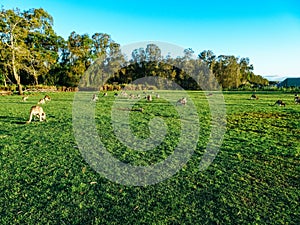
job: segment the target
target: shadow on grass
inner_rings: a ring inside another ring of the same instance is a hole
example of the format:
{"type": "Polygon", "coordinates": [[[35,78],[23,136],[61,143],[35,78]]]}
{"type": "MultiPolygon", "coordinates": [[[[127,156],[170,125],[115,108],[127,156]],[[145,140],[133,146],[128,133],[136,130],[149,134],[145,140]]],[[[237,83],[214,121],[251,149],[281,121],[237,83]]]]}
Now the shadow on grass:
{"type": "MultiPolygon", "coordinates": [[[[3,122],[13,124],[26,124],[27,120],[28,122],[29,117],[27,118],[16,117],[10,116],[0,116],[0,122],[3,122]]],[[[34,123],[35,122],[40,122],[38,118],[33,118],[32,122],[34,123]]],[[[47,119],[51,118],[55,118],[55,116],[49,115],[47,115],[47,119]]]]}
{"type": "Polygon", "coordinates": [[[26,122],[27,120],[23,118],[18,117],[6,116],[0,116],[0,121],[7,123],[14,124],[26,124],[26,122]]]}

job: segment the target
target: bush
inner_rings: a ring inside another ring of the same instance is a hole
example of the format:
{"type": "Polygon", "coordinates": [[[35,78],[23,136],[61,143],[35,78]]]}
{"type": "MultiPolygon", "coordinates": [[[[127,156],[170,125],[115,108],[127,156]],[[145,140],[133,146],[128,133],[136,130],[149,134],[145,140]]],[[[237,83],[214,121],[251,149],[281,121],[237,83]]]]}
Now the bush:
{"type": "Polygon", "coordinates": [[[17,86],[15,85],[11,85],[3,86],[5,85],[0,85],[0,91],[12,91],[12,92],[16,91],[17,86]]]}
{"type": "Polygon", "coordinates": [[[48,92],[57,91],[57,87],[55,86],[39,85],[28,85],[24,87],[25,89],[25,91],[46,91],[48,92]]]}

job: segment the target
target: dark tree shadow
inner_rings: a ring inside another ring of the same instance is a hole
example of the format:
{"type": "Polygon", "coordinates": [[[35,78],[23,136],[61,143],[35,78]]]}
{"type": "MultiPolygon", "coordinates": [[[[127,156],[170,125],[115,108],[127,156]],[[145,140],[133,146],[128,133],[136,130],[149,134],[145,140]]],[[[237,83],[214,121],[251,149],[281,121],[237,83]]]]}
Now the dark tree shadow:
{"type": "Polygon", "coordinates": [[[7,123],[14,124],[26,124],[26,122],[27,120],[23,118],[19,117],[5,116],[0,116],[0,120],[7,123]]]}

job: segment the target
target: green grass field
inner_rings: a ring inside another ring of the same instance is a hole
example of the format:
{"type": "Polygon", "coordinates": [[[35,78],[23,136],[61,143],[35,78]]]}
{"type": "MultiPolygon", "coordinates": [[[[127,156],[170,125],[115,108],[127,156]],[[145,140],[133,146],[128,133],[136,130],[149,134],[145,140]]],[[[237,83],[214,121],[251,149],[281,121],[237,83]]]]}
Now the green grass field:
{"type": "MultiPolygon", "coordinates": [[[[207,100],[203,92],[188,92],[189,96],[194,102],[199,118],[199,139],[196,150],[186,165],[169,179],[153,185],[143,186],[126,186],[111,181],[93,170],[83,157],[74,138],[72,119],[72,108],[74,93],[48,93],[53,100],[42,106],[47,114],[47,121],[27,123],[31,106],[36,104],[46,93],[39,93],[30,96],[27,102],[22,102],[20,96],[0,96],[0,216],[0,224],[219,224],[300,224],[300,105],[293,104],[293,94],[276,92],[257,92],[259,100],[249,100],[251,92],[224,92],[227,114],[227,128],[221,148],[213,163],[205,171],[199,172],[199,163],[204,152],[210,132],[210,116],[207,100]],[[278,98],[287,103],[286,107],[272,106],[278,98]]],[[[137,137],[146,138],[150,135],[149,120],[158,116],[164,119],[167,126],[166,136],[162,143],[152,151],[140,152],[125,147],[115,138],[110,119],[114,97],[112,92],[106,97],[100,97],[96,105],[96,123],[98,134],[107,149],[113,156],[126,163],[145,166],[159,162],[172,154],[180,134],[180,123],[175,109],[162,98],[166,92],[160,92],[161,98],[149,103],[142,99],[135,107],[144,107],[144,112],[134,111],[130,112],[131,130],[137,137]]]]}

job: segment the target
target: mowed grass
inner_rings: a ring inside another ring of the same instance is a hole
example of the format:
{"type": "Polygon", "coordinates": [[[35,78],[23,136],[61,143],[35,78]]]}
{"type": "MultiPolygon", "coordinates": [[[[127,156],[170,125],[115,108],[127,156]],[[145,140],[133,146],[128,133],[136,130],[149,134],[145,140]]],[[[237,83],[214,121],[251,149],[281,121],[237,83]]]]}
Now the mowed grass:
{"type": "MultiPolygon", "coordinates": [[[[300,107],[293,102],[293,94],[276,92],[257,92],[259,100],[249,100],[251,92],[224,92],[227,115],[227,128],[221,148],[213,163],[205,171],[199,172],[199,164],[204,153],[210,132],[210,115],[206,95],[201,92],[188,92],[196,107],[200,123],[199,138],[196,150],[188,163],[172,177],[157,184],[139,187],[125,186],[111,181],[94,171],[82,156],[73,134],[72,117],[72,108],[74,93],[48,93],[53,100],[42,106],[47,114],[47,122],[39,122],[35,121],[30,124],[25,124],[29,117],[29,111],[46,93],[40,93],[30,96],[27,102],[22,102],[20,96],[0,96],[0,203],[0,224],[300,224],[300,107]],[[287,103],[286,107],[272,106],[278,98],[287,103]]],[[[121,161],[135,165],[145,166],[159,162],[172,154],[180,136],[180,125],[179,116],[174,107],[163,99],[164,95],[169,93],[161,91],[159,100],[154,98],[154,102],[139,101],[134,107],[144,107],[144,112],[134,111],[130,112],[131,130],[137,137],[146,138],[150,135],[149,121],[156,116],[163,119],[168,128],[164,141],[152,151],[139,152],[122,145],[115,136],[111,123],[111,110],[114,100],[113,92],[109,92],[107,97],[100,97],[96,105],[95,119],[98,133],[107,150],[121,161]]]]}

